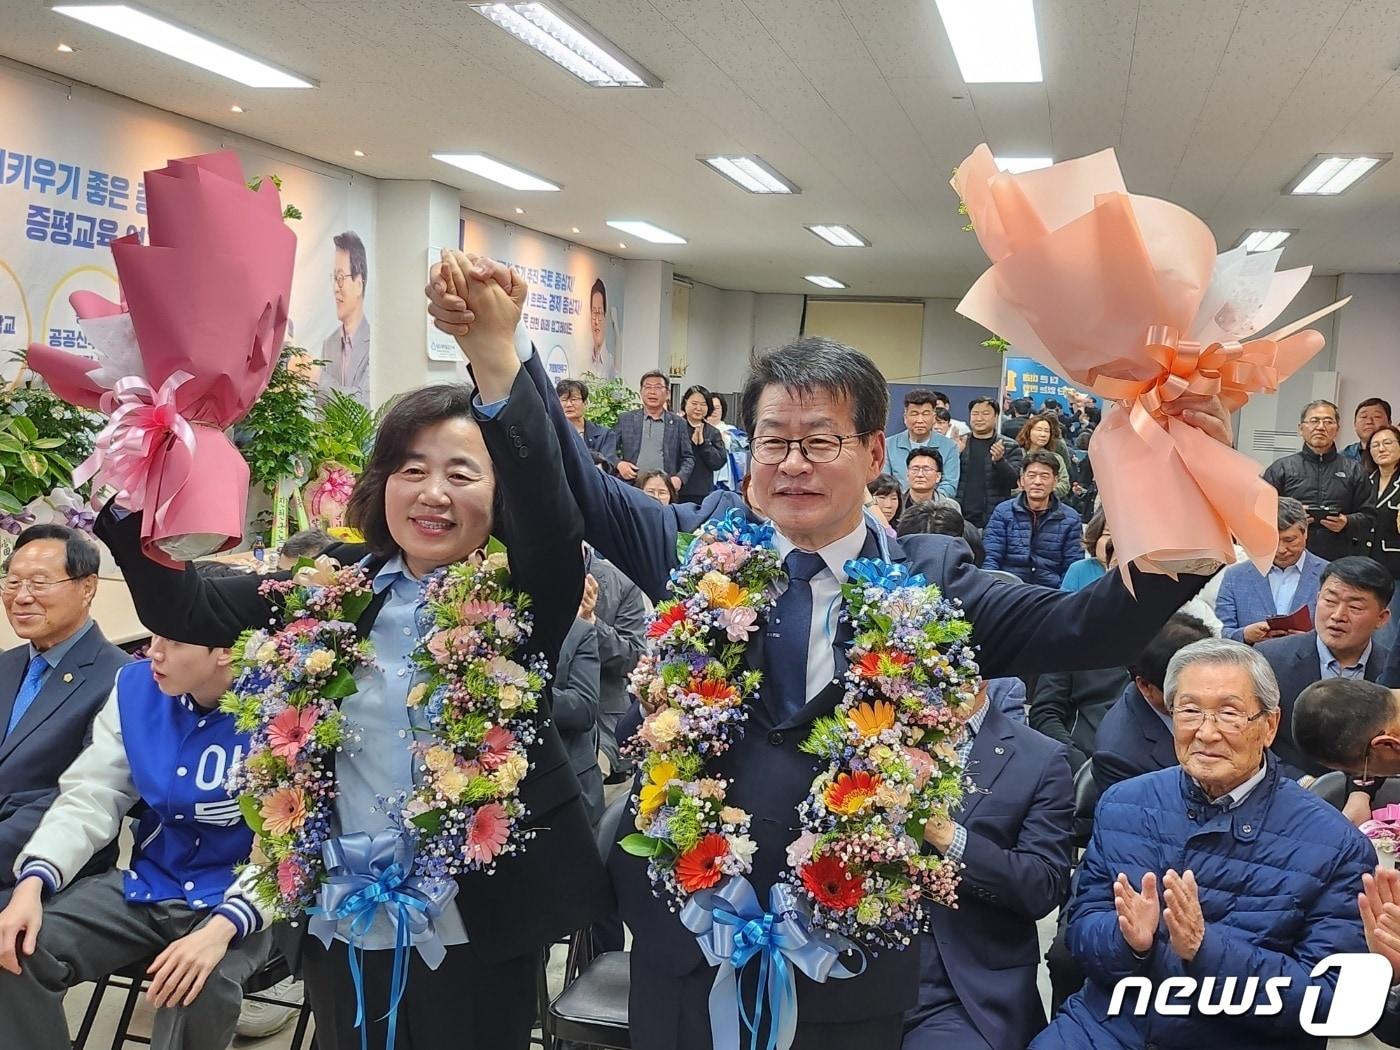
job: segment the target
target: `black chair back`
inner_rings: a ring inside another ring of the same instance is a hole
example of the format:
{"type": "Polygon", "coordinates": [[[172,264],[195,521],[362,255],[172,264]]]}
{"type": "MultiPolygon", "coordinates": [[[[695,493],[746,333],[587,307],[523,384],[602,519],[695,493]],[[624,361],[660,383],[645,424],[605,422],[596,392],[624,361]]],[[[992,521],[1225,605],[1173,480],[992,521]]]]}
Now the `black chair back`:
{"type": "Polygon", "coordinates": [[[1092,761],[1085,761],[1074,776],[1074,842],[1077,850],[1087,849],[1092,833],[1094,811],[1100,794],[1098,786],[1092,775],[1092,761]]]}

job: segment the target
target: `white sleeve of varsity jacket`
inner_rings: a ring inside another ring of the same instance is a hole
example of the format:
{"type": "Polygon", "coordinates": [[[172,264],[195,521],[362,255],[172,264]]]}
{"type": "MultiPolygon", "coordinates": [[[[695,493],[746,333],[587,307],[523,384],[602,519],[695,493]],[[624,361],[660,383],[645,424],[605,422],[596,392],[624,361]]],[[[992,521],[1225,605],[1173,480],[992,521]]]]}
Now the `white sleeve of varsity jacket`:
{"type": "Polygon", "coordinates": [[[37,875],[53,893],[73,879],[96,853],[118,837],[122,819],[140,798],[132,778],[123,740],[115,686],[94,720],[91,741],[59,779],[59,794],[18,857],[14,868],[17,878],[37,875]]]}

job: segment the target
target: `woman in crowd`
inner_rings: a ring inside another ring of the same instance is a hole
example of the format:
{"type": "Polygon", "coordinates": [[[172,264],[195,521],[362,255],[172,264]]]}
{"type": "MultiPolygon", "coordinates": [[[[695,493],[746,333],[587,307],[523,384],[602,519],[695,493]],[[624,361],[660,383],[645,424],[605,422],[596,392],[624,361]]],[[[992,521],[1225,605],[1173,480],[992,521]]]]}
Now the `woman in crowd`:
{"type": "Polygon", "coordinates": [[[715,471],[727,465],[727,449],[721,432],[706,421],[712,409],[710,392],[697,384],[686,390],[682,398],[682,413],[690,432],[689,438],[696,461],[691,474],[684,482],[678,494],[681,501],[697,505],[714,489],[715,471]]]}
{"type": "Polygon", "coordinates": [[[892,536],[898,527],[900,517],[905,505],[903,493],[897,480],[891,474],[885,473],[878,476],[868,488],[874,504],[886,523],[892,536]]]}
{"type": "Polygon", "coordinates": [[[723,399],[718,393],[710,392],[711,411],[706,421],[720,432],[726,447],[727,455],[726,464],[715,472],[715,486],[737,492],[740,482],[747,474],[747,459],[748,439],[744,431],[725,421],[726,406],[723,399]]]}
{"type": "Polygon", "coordinates": [[[1045,412],[1030,417],[1020,430],[1016,438],[1017,443],[1026,452],[1044,450],[1056,456],[1059,461],[1059,473],[1055,488],[1055,495],[1063,500],[1069,495],[1071,483],[1068,461],[1060,449],[1064,447],[1061,427],[1057,414],[1053,412],[1045,412]]]}
{"type": "Polygon", "coordinates": [[[1081,590],[1100,578],[1116,564],[1112,538],[1103,510],[1099,509],[1090,519],[1085,527],[1082,542],[1086,553],[1084,558],[1070,566],[1061,582],[1060,590],[1070,592],[1081,590]]]}
{"type": "MultiPolygon", "coordinates": [[[[1370,556],[1383,565],[1396,580],[1400,582],[1400,429],[1387,424],[1373,432],[1366,444],[1366,451],[1375,467],[1369,475],[1371,486],[1371,497],[1377,508],[1370,556]]],[[[1400,587],[1397,587],[1397,596],[1392,598],[1389,636],[1394,637],[1396,616],[1400,614],[1400,587]]]]}
{"type": "Polygon", "coordinates": [[[639,474],[635,481],[635,486],[645,494],[665,505],[669,505],[677,502],[678,496],[670,478],[662,471],[649,471],[639,474]]]}
{"type": "MultiPolygon", "coordinates": [[[[506,544],[513,593],[529,597],[534,629],[513,659],[524,666],[537,654],[553,669],[583,594],[582,520],[568,488],[542,396],[521,369],[512,341],[527,287],[517,274],[509,295],[460,253],[452,253],[447,272],[454,287],[466,292],[475,315],[470,334],[458,335],[477,384],[476,399],[466,385],[445,384],[421,388],[398,399],[379,427],[372,455],[349,503],[349,522],[365,535],[365,546],[333,546],[326,553],[344,565],[358,563],[372,581],[373,599],[355,626],[374,648],[374,658],[354,673],[355,691],[338,703],[350,731],[332,766],[331,836],[378,835],[398,828],[387,812],[425,776],[425,744],[444,751],[431,729],[431,706],[410,698],[422,673],[415,664],[423,607],[421,579],[436,570],[478,557],[493,534],[506,544]]],[[[414,1050],[525,1050],[536,1015],[535,976],[541,947],[592,922],[605,910],[609,891],[574,773],[553,720],[548,686],[541,694],[527,771],[514,789],[526,812],[514,834],[521,849],[497,856],[494,874],[465,873],[432,925],[446,952],[432,970],[417,950],[409,954],[407,984],[395,1021],[414,1050]]],[[[294,965],[301,964],[322,1050],[358,1050],[365,1035],[370,1045],[385,1046],[393,984],[396,921],[386,907],[378,910],[368,931],[341,919],[327,948],[308,933],[304,916],[280,928],[279,945],[294,965]],[[367,948],[352,979],[350,941],[367,948]],[[357,1026],[357,989],[363,985],[363,1033],[357,1026]]],[[[152,562],[140,551],[141,515],[118,516],[110,506],[99,519],[99,533],[118,559],[143,622],[158,634],[204,645],[228,646],[246,629],[281,622],[284,616],[259,589],[259,578],[208,580],[152,562]]],[[[398,840],[416,850],[410,835],[398,840]]]]}

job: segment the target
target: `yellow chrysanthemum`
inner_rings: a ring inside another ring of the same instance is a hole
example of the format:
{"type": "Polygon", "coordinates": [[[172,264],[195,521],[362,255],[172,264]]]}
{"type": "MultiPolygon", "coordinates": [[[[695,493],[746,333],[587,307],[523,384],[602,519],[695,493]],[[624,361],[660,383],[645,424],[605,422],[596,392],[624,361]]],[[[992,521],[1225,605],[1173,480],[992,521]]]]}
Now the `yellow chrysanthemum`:
{"type": "Polygon", "coordinates": [[[873,737],[893,727],[895,723],[895,709],[892,703],[882,700],[878,700],[872,703],[863,703],[849,711],[848,718],[854,728],[864,737],[873,737]]]}
{"type": "Polygon", "coordinates": [[[665,800],[668,783],[678,775],[678,767],[672,762],[661,762],[653,765],[648,778],[649,782],[643,785],[640,792],[640,812],[645,815],[649,815],[659,809],[665,800]]]}
{"type": "Polygon", "coordinates": [[[713,608],[733,608],[741,605],[745,597],[744,590],[722,573],[711,571],[704,576],[698,586],[698,590],[707,600],[713,608]]]}

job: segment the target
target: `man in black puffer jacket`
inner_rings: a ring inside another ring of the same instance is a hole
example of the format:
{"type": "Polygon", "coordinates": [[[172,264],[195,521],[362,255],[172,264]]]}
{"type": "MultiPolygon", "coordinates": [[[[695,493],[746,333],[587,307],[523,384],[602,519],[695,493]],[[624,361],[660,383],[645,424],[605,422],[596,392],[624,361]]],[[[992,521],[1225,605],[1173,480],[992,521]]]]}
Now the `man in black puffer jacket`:
{"type": "Polygon", "coordinates": [[[1339,454],[1335,444],[1339,428],[1339,411],[1337,405],[1325,400],[1314,400],[1303,408],[1298,429],[1304,440],[1304,448],[1299,452],[1277,460],[1264,471],[1263,478],[1282,495],[1296,498],[1308,508],[1314,525],[1309,530],[1307,547],[1314,554],[1329,561],[1350,555],[1367,553],[1365,545],[1371,533],[1374,508],[1370,484],[1362,464],[1339,454]]]}

